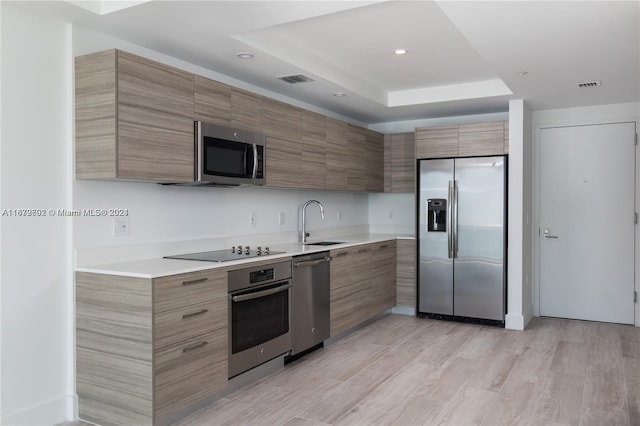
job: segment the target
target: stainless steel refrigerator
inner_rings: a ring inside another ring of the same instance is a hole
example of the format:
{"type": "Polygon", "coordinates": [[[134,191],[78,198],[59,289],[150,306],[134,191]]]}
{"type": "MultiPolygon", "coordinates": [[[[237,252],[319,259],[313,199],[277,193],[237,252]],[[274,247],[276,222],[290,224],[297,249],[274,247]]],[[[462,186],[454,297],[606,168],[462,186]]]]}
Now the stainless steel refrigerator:
{"type": "Polygon", "coordinates": [[[494,321],[504,324],[506,275],[506,156],[420,160],[418,180],[419,194],[417,211],[418,263],[418,314],[422,316],[460,317],[494,321]]]}

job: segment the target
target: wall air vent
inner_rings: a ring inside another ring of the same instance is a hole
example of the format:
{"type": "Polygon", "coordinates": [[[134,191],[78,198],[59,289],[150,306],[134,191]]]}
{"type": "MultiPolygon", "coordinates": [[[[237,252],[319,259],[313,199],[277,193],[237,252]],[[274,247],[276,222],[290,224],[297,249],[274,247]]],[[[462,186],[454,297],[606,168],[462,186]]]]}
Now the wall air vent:
{"type": "Polygon", "coordinates": [[[590,81],[577,83],[578,87],[583,88],[587,88],[601,86],[601,81],[599,80],[593,80],[595,81],[590,81]]]}
{"type": "Polygon", "coordinates": [[[279,79],[285,82],[292,84],[304,83],[309,82],[315,81],[314,79],[309,77],[302,74],[294,74],[292,75],[280,76],[276,78],[279,79]]]}

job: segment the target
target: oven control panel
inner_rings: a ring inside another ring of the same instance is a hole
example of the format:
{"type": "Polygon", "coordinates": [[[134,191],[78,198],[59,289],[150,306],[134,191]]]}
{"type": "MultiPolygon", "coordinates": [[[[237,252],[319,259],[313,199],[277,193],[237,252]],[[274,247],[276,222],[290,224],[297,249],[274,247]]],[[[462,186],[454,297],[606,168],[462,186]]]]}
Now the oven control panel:
{"type": "Polygon", "coordinates": [[[283,261],[266,264],[258,266],[234,270],[228,272],[228,290],[230,293],[235,291],[242,290],[253,287],[277,282],[290,279],[292,275],[292,271],[291,260],[283,261]]]}
{"type": "Polygon", "coordinates": [[[250,281],[249,279],[250,284],[260,283],[262,282],[269,281],[274,279],[274,268],[269,268],[258,271],[250,272],[250,281]]]}

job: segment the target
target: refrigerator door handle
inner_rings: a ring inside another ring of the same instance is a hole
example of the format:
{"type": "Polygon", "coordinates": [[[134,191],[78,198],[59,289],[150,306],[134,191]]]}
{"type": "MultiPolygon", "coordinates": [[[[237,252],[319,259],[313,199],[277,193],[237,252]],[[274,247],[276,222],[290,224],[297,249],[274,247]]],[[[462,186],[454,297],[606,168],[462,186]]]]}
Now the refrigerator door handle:
{"type": "Polygon", "coordinates": [[[453,180],[453,198],[451,219],[452,237],[452,257],[457,259],[458,255],[458,184],[457,180],[453,180]]]}
{"type": "Polygon", "coordinates": [[[450,259],[454,257],[453,243],[452,220],[453,207],[454,195],[453,191],[454,185],[454,181],[449,181],[448,184],[447,214],[446,219],[447,238],[448,246],[448,258],[450,259]]]}

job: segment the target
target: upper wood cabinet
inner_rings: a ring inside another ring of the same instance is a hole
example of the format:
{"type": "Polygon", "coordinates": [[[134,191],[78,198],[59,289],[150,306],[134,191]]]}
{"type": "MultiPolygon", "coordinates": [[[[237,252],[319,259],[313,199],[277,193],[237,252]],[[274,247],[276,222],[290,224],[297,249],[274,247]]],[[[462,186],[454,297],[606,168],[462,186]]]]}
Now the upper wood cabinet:
{"type": "Polygon", "coordinates": [[[385,142],[385,186],[384,191],[388,192],[403,193],[415,191],[415,135],[412,131],[407,133],[389,134],[385,135],[384,144],[385,142]]]}
{"type": "Polygon", "coordinates": [[[459,152],[459,156],[488,155],[495,155],[504,154],[504,124],[503,121],[491,122],[468,124],[459,125],[459,139],[458,144],[459,152]]]}
{"type": "Polygon", "coordinates": [[[349,127],[346,122],[327,117],[326,121],[327,127],[326,131],[327,163],[327,188],[337,190],[348,190],[348,170],[349,166],[348,151],[348,145],[349,127]]]}
{"type": "Polygon", "coordinates": [[[347,176],[348,190],[353,191],[366,191],[366,173],[367,175],[365,150],[366,148],[366,137],[363,128],[348,124],[348,134],[347,155],[348,163],[347,176]]]}
{"type": "Polygon", "coordinates": [[[327,125],[325,116],[314,112],[303,110],[302,115],[302,183],[304,188],[319,189],[327,189],[327,125]]]}
{"type": "Polygon", "coordinates": [[[423,128],[416,128],[416,158],[436,158],[459,157],[490,155],[500,155],[508,153],[508,142],[505,146],[505,125],[508,129],[508,122],[503,121],[487,122],[423,128]]]}
{"type": "Polygon", "coordinates": [[[140,180],[185,182],[194,180],[194,166],[193,120],[194,112],[194,83],[192,74],[118,50],[109,50],[79,57],[75,61],[76,133],[76,178],[81,179],[136,179],[140,180]]]}
{"type": "Polygon", "coordinates": [[[225,126],[229,126],[231,122],[231,86],[200,76],[194,74],[194,120],[225,126]]]}
{"type": "Polygon", "coordinates": [[[365,189],[369,192],[384,192],[384,137],[382,134],[369,130],[365,129],[365,152],[366,172],[365,189]]]}
{"type": "Polygon", "coordinates": [[[194,178],[194,120],[266,134],[267,139],[266,160],[266,185],[273,187],[380,192],[384,190],[384,146],[381,134],[221,83],[202,76],[196,75],[115,49],[77,57],[75,66],[76,122],[76,178],[81,179],[115,179],[163,182],[192,182],[194,178]]]}
{"type": "Polygon", "coordinates": [[[443,126],[423,128],[417,128],[415,133],[416,143],[416,158],[439,158],[454,157],[458,156],[458,125],[454,126],[443,126]]]}

